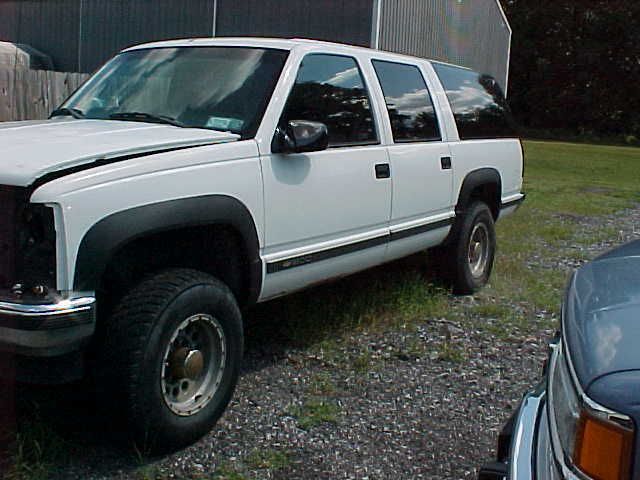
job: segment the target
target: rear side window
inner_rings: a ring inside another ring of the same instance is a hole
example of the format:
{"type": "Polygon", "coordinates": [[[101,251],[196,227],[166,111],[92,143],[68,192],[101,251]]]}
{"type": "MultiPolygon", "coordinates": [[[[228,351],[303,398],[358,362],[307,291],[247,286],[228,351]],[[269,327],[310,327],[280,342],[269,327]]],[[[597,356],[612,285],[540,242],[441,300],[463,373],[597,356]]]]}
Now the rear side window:
{"type": "Polygon", "coordinates": [[[492,77],[461,68],[437,63],[432,63],[434,68],[445,90],[455,118],[460,138],[464,140],[474,139],[511,138],[518,136],[512,116],[500,87],[492,77]]]}
{"type": "Polygon", "coordinates": [[[330,146],[343,146],[362,145],[378,143],[369,96],[362,75],[354,58],[345,56],[322,54],[309,54],[303,59],[293,88],[288,99],[281,121],[285,123],[291,120],[305,120],[322,122],[328,126],[330,146]]]}
{"type": "Polygon", "coordinates": [[[374,60],[373,65],[381,85],[383,92],[395,142],[413,142],[442,140],[433,103],[425,81],[420,71],[416,66],[391,62],[374,60]]]}

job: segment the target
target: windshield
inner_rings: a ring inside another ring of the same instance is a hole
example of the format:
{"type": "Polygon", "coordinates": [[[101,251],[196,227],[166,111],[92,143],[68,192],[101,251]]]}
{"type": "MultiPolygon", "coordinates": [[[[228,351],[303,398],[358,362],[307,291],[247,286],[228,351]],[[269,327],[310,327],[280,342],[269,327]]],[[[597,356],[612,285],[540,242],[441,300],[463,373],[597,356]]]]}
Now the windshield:
{"type": "Polygon", "coordinates": [[[138,50],[122,53],[109,62],[100,70],[59,109],[64,114],[72,114],[79,118],[142,121],[168,123],[179,126],[228,131],[239,134],[244,138],[252,138],[256,132],[286,59],[289,52],[279,50],[241,47],[181,47],[138,50]]]}

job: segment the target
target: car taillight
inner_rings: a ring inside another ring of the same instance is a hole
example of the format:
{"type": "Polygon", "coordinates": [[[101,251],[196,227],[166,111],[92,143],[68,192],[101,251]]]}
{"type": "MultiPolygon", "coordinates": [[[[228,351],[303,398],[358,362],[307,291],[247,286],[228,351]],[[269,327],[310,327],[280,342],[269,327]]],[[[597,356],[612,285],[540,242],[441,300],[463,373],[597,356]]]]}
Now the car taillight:
{"type": "Polygon", "coordinates": [[[594,417],[587,412],[583,410],[579,423],[574,454],[574,464],[583,472],[594,479],[605,480],[615,480],[628,479],[632,457],[633,431],[620,425],[594,417]]]}

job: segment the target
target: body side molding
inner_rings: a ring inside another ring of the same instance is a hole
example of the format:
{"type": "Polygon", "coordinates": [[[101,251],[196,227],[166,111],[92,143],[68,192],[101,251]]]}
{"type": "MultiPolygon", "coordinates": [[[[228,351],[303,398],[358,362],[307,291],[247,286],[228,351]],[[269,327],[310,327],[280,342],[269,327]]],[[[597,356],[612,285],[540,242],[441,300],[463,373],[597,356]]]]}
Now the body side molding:
{"type": "Polygon", "coordinates": [[[221,224],[228,225],[236,229],[242,237],[249,267],[248,302],[255,303],[262,287],[262,264],[259,253],[259,241],[256,227],[252,216],[248,209],[238,199],[224,195],[208,195],[167,201],[136,207],[113,214],[97,222],[82,238],[77,256],[73,286],[75,291],[91,291],[95,290],[109,262],[116,252],[129,243],[144,236],[185,228],[221,224]]]}
{"type": "Polygon", "coordinates": [[[267,263],[267,274],[277,273],[286,270],[356,252],[413,236],[418,235],[449,226],[453,223],[453,218],[433,222],[403,230],[382,235],[366,240],[301,255],[294,257],[267,263]]]}

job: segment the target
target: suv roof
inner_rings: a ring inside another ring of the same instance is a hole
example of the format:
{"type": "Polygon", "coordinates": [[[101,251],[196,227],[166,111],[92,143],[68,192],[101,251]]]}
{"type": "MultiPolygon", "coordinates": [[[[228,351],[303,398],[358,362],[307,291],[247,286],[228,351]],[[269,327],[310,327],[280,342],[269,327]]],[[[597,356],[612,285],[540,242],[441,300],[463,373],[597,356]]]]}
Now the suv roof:
{"type": "Polygon", "coordinates": [[[299,46],[322,46],[329,47],[340,50],[346,53],[354,54],[358,52],[365,52],[369,54],[373,52],[378,52],[383,55],[388,55],[397,58],[403,58],[422,61],[426,60],[463,68],[457,65],[438,60],[407,55],[364,47],[325,41],[299,38],[292,38],[288,39],[280,38],[246,37],[206,37],[204,38],[191,38],[160,41],[142,44],[130,47],[123,50],[123,52],[135,50],[148,49],[153,48],[207,46],[238,46],[272,48],[284,50],[291,50],[299,46]]]}

